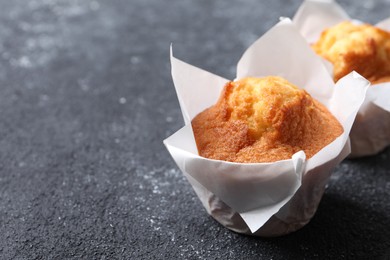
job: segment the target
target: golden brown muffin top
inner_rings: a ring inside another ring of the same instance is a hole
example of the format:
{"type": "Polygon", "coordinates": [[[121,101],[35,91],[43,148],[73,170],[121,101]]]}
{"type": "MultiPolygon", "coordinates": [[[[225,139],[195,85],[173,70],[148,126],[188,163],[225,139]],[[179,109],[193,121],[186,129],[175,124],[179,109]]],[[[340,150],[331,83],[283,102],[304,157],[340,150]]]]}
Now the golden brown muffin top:
{"type": "Polygon", "coordinates": [[[307,158],[311,157],[321,149],[343,133],[343,127],[324,106],[310,96],[306,91],[302,90],[280,77],[269,76],[262,78],[246,78],[226,84],[217,103],[199,114],[191,121],[197,146],[200,155],[207,158],[236,162],[246,162],[250,163],[261,162],[271,162],[286,159],[290,159],[293,154],[301,150],[305,151],[307,158]]]}
{"type": "Polygon", "coordinates": [[[334,80],[336,81],[354,70],[373,83],[378,83],[388,81],[390,76],[390,33],[369,24],[354,24],[348,21],[346,21],[323,31],[319,39],[312,47],[316,53],[331,62],[334,66],[334,80]]]}

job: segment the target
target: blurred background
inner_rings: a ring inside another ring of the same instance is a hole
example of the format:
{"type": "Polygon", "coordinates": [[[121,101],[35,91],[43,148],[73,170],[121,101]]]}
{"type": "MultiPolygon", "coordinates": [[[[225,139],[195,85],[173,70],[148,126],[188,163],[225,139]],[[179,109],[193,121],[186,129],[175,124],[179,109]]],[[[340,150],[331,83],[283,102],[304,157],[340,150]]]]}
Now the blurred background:
{"type": "MultiPolygon", "coordinates": [[[[292,17],[302,1],[276,1],[138,0],[0,0],[0,235],[0,259],[248,259],[383,258],[390,255],[390,188],[389,149],[374,157],[345,161],[336,169],[316,215],[308,225],[298,232],[281,238],[261,239],[236,234],[224,228],[208,216],[184,177],[173,162],[161,141],[184,125],[170,74],[169,49],[172,43],[175,57],[229,79],[234,79],[236,63],[246,48],[278,21],[280,16],[292,17]]],[[[352,18],[375,23],[389,16],[390,1],[343,1],[338,1],[352,18]]]]}

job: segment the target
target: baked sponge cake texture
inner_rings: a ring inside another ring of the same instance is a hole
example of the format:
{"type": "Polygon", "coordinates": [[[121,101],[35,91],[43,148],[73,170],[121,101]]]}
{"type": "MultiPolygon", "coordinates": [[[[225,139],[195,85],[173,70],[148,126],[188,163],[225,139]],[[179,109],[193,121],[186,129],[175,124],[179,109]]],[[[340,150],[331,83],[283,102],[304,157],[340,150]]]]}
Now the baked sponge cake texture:
{"type": "Polygon", "coordinates": [[[318,41],[311,46],[316,53],[331,62],[334,66],[334,80],[336,81],[354,70],[373,83],[378,83],[390,81],[390,33],[369,24],[360,24],[358,25],[348,21],[345,21],[323,31],[318,41]]]}
{"type": "Polygon", "coordinates": [[[324,106],[314,99],[305,91],[300,89],[281,77],[270,76],[262,78],[255,78],[251,77],[227,83],[224,88],[219,99],[216,104],[197,115],[192,121],[192,125],[197,146],[200,155],[207,158],[235,162],[249,163],[262,162],[272,162],[285,159],[290,159],[292,155],[303,149],[308,159],[343,133],[343,128],[334,116],[324,106]]]}

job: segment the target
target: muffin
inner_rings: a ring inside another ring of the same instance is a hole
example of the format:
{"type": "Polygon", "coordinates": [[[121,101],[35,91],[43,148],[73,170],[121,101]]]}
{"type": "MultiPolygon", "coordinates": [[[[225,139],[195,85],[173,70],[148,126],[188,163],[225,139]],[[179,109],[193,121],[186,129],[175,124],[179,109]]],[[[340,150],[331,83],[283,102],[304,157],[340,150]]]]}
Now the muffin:
{"type": "Polygon", "coordinates": [[[354,119],[363,101],[369,84],[366,80],[356,73],[351,73],[335,83],[321,60],[312,50],[289,19],[283,19],[249,47],[238,62],[236,78],[241,80],[231,82],[227,79],[196,67],[174,57],[171,47],[172,77],[178,98],[185,125],[164,141],[170,154],[191,185],[208,214],[225,227],[239,233],[265,237],[285,235],[301,228],[308,223],[316,211],[334,167],[344,159],[350,151],[348,136],[354,119]],[[276,77],[257,78],[266,75],[278,75],[297,85],[301,90],[284,80],[276,77]],[[259,147],[266,147],[268,152],[254,150],[259,147]],[[255,164],[245,162],[261,161],[255,164]],[[334,115],[340,126],[330,114],[334,115]],[[254,151],[245,154],[245,150],[254,151]]]}
{"type": "Polygon", "coordinates": [[[309,159],[321,149],[330,143],[343,132],[343,128],[334,116],[321,104],[310,96],[306,91],[299,88],[281,77],[270,76],[262,78],[247,77],[237,81],[228,82],[225,86],[219,99],[216,104],[197,115],[192,121],[192,125],[197,146],[200,155],[207,158],[241,163],[270,162],[289,159],[297,152],[303,150],[309,159]]]}
{"type": "Polygon", "coordinates": [[[316,53],[332,63],[333,67],[334,80],[338,80],[352,71],[356,71],[371,82],[373,84],[390,81],[390,33],[374,26],[367,24],[355,24],[349,21],[345,21],[323,31],[317,42],[312,45],[312,47],[316,53]]]}

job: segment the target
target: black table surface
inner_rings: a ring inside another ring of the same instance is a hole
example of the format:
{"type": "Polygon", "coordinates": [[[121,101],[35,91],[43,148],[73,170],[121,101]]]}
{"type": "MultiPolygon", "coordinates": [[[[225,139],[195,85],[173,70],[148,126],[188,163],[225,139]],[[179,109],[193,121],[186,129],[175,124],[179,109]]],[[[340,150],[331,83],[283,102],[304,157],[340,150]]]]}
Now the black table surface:
{"type": "MultiPolygon", "coordinates": [[[[390,255],[390,148],[375,156],[342,162],[335,170],[316,214],[308,225],[293,234],[273,239],[259,238],[237,234],[226,229],[208,216],[192,189],[163,146],[162,141],[181,127],[183,122],[170,74],[169,49],[171,42],[178,58],[219,75],[233,80],[237,61],[248,46],[277,22],[279,16],[292,17],[301,1],[278,1],[138,0],[0,0],[0,253],[0,259],[270,259],[389,259],[390,255]]],[[[345,0],[339,2],[353,18],[374,23],[389,16],[390,1],[359,1],[345,0]]]]}

